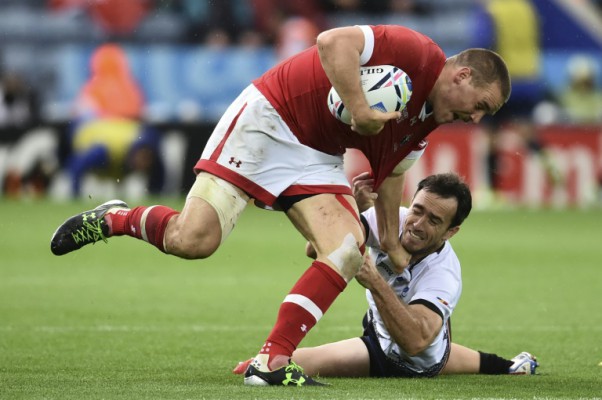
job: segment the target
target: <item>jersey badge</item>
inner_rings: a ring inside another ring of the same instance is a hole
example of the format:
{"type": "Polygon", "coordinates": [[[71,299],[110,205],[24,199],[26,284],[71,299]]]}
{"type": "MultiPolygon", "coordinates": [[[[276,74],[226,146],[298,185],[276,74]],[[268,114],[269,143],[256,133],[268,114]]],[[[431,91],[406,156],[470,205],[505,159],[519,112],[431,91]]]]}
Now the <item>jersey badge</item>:
{"type": "Polygon", "coordinates": [[[412,136],[411,134],[406,134],[402,139],[402,140],[397,143],[394,143],[393,148],[393,152],[397,152],[398,149],[403,146],[410,141],[412,136]]]}
{"type": "Polygon", "coordinates": [[[449,303],[445,300],[439,297],[437,297],[437,300],[442,304],[447,307],[449,307],[449,303]]]}

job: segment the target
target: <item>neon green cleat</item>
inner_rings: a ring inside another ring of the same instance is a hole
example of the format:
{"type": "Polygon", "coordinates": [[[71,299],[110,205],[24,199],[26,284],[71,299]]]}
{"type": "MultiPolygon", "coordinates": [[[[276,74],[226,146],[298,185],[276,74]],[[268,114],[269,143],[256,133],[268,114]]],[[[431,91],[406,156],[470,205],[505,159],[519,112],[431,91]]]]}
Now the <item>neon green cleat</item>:
{"type": "Polygon", "coordinates": [[[291,361],[289,365],[270,372],[264,372],[260,371],[251,364],[247,369],[244,376],[244,384],[254,386],[327,386],[327,385],[314,380],[314,379],[304,374],[303,368],[291,361]]]}
{"type": "Polygon", "coordinates": [[[111,200],[100,205],[92,210],[86,211],[70,218],[57,228],[51,240],[51,250],[54,255],[63,255],[80,248],[88,244],[97,242],[101,240],[107,242],[108,231],[109,229],[104,219],[105,214],[112,208],[128,208],[127,204],[120,200],[111,200]]]}

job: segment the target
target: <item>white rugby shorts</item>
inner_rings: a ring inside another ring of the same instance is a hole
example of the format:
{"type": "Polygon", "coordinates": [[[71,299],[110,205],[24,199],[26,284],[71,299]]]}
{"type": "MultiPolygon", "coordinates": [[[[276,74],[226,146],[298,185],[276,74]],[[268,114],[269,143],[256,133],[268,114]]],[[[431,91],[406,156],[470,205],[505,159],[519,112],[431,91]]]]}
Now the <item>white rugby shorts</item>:
{"type": "Polygon", "coordinates": [[[249,85],[227,109],[215,128],[199,160],[195,166],[195,171],[206,171],[235,185],[247,193],[251,197],[271,207],[279,196],[288,196],[327,193],[353,195],[344,171],[342,155],[330,155],[301,144],[274,108],[255,86],[249,85]]]}

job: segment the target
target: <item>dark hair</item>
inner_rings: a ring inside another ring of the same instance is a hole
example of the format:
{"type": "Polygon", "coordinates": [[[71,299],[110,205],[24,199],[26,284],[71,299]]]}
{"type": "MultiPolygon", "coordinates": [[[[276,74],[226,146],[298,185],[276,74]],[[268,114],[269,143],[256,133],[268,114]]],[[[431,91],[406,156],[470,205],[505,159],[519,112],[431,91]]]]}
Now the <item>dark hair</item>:
{"type": "Polygon", "coordinates": [[[470,212],[472,207],[472,199],[470,190],[467,184],[455,173],[442,173],[428,176],[419,182],[415,195],[422,190],[435,194],[445,199],[454,197],[457,201],[457,210],[450,224],[450,228],[461,225],[470,212]]]}
{"type": "Polygon", "coordinates": [[[509,72],[505,62],[500,55],[488,49],[475,48],[465,50],[450,58],[456,65],[468,67],[472,69],[472,82],[475,87],[481,88],[489,85],[495,83],[499,84],[501,93],[506,102],[510,96],[511,90],[511,81],[509,72]]]}

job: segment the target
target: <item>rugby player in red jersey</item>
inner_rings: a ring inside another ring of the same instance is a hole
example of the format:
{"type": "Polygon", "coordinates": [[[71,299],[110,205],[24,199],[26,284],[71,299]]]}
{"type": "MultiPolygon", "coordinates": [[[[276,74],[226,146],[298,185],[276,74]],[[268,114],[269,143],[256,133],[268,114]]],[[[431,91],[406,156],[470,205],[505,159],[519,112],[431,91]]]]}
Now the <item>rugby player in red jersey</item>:
{"type": "Polygon", "coordinates": [[[181,212],[159,205],[130,208],[120,200],[111,201],[67,219],[57,230],[51,241],[52,253],[62,255],[111,236],[127,235],[146,241],[165,253],[188,259],[206,258],[215,252],[228,235],[250,199],[263,207],[283,210],[296,228],[316,250],[316,258],[295,284],[281,305],[274,327],[245,375],[245,383],[251,385],[320,385],[289,360],[293,351],[353,278],[363,263],[363,235],[357,207],[343,169],[343,154],[347,148],[356,148],[365,155],[371,166],[377,198],[375,205],[381,247],[399,272],[406,267],[411,257],[399,241],[399,211],[405,171],[411,163],[403,160],[413,152],[422,151],[426,145],[425,137],[439,125],[457,120],[477,123],[486,114],[494,114],[510,96],[510,80],[505,63],[496,53],[482,49],[469,49],[448,58],[430,38],[400,25],[343,27],[325,31],[318,36],[316,45],[283,61],[252,82],[225,111],[195,166],[197,176],[181,212]],[[396,65],[412,79],[413,94],[404,111],[387,113],[369,108],[361,89],[359,66],[396,65]],[[353,117],[351,125],[346,125],[332,116],[327,106],[327,94],[333,85],[353,117]]]}

